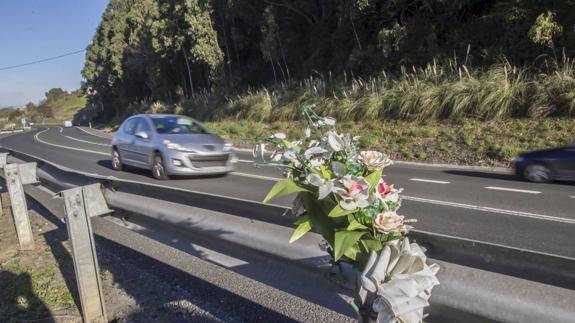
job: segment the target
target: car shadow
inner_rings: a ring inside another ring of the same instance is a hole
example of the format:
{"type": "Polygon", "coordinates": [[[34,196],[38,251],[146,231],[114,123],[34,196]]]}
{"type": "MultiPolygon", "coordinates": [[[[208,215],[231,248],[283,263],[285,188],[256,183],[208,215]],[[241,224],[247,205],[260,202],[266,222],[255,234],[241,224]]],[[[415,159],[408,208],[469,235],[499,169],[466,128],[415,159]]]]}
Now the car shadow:
{"type": "MultiPolygon", "coordinates": [[[[187,175],[185,176],[181,175],[173,176],[175,175],[170,176],[170,180],[196,179],[200,179],[219,178],[224,177],[228,174],[212,174],[210,175],[187,175]]],[[[129,166],[124,166],[123,172],[140,175],[143,176],[148,177],[153,179],[153,177],[150,170],[143,169],[135,167],[129,166]]],[[[107,159],[98,160],[97,164],[102,167],[113,170],[111,161],[107,159]]]]}

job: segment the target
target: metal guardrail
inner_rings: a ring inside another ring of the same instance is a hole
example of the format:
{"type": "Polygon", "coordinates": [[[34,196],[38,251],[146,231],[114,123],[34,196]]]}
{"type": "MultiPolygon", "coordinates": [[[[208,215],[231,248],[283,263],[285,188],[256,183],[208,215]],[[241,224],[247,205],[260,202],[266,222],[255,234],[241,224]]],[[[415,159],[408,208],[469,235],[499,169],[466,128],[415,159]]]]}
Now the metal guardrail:
{"type": "MultiPolygon", "coordinates": [[[[411,237],[427,247],[429,257],[439,262],[442,267],[440,274],[441,285],[433,292],[432,303],[495,320],[521,322],[565,322],[575,318],[575,259],[425,232],[413,231],[411,237]]],[[[200,234],[209,235],[225,228],[226,235],[217,234],[217,238],[254,250],[299,263],[311,269],[324,268],[329,257],[317,247],[321,240],[320,235],[310,235],[295,248],[287,243],[287,237],[291,232],[291,224],[295,218],[285,215],[285,208],[198,192],[180,191],[168,187],[148,186],[116,178],[84,173],[44,161],[35,157],[14,153],[22,159],[35,161],[39,164],[38,175],[47,185],[60,189],[100,182],[106,187],[104,194],[110,207],[171,223],[200,234]],[[187,215],[184,221],[182,214],[187,215]]]]}

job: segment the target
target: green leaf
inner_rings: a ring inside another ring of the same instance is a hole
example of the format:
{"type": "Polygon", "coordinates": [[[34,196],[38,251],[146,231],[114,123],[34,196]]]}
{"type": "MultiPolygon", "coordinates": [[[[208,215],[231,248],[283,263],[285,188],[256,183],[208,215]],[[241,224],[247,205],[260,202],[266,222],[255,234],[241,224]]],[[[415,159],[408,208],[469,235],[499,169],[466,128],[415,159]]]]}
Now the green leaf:
{"type": "Polygon", "coordinates": [[[263,203],[267,203],[271,200],[280,196],[288,195],[293,193],[300,192],[307,192],[308,190],[304,188],[297,185],[293,180],[289,179],[283,179],[285,180],[278,181],[272,188],[265,198],[264,197],[263,203]]]}
{"type": "Polygon", "coordinates": [[[301,217],[294,223],[298,225],[297,227],[292,234],[291,239],[290,237],[289,243],[293,243],[294,242],[300,238],[306,233],[310,231],[312,227],[312,223],[307,215],[301,217]]]}
{"type": "Polygon", "coordinates": [[[382,170],[378,170],[370,174],[365,178],[368,183],[369,183],[370,187],[370,192],[371,192],[375,191],[376,187],[380,180],[382,176],[382,170]]]}
{"type": "Polygon", "coordinates": [[[364,247],[367,252],[368,255],[370,252],[371,251],[379,252],[383,247],[383,245],[381,241],[377,240],[362,240],[361,242],[363,249],[364,247]]]}
{"type": "Polygon", "coordinates": [[[333,172],[324,165],[321,165],[320,168],[320,177],[321,175],[324,180],[329,180],[334,177],[334,176],[333,172]]]}
{"type": "Polygon", "coordinates": [[[358,256],[361,252],[359,245],[359,243],[356,243],[350,247],[344,254],[344,256],[352,260],[356,261],[358,256]]]}
{"type": "Polygon", "coordinates": [[[341,217],[355,212],[357,210],[347,210],[343,208],[338,204],[329,212],[328,216],[333,218],[337,217],[341,217]]]}
{"type": "Polygon", "coordinates": [[[352,221],[350,221],[350,223],[346,229],[352,231],[352,230],[365,229],[369,229],[368,227],[360,223],[356,220],[355,219],[352,221]]]}
{"type": "Polygon", "coordinates": [[[302,193],[302,198],[304,206],[306,210],[307,215],[311,221],[313,227],[317,229],[324,239],[333,247],[334,243],[334,233],[336,225],[333,219],[329,218],[326,213],[322,208],[321,204],[317,197],[310,193],[302,193]]]}
{"type": "Polygon", "coordinates": [[[334,260],[336,261],[340,259],[348,249],[350,249],[353,245],[357,243],[358,241],[366,232],[356,231],[350,231],[345,230],[341,231],[336,231],[334,238],[334,260]]]}

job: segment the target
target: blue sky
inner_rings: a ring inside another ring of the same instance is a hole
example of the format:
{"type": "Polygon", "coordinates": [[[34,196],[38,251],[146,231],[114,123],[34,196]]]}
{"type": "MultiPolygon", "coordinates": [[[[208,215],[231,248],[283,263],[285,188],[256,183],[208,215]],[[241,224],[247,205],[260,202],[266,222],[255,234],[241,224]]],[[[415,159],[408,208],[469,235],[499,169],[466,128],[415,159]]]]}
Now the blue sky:
{"type": "MultiPolygon", "coordinates": [[[[108,0],[0,0],[0,68],[29,62],[59,55],[83,49],[89,44],[97,27],[108,0]]],[[[78,89],[82,80],[80,72],[84,62],[84,52],[56,60],[10,70],[0,71],[0,107],[22,105],[29,101],[38,102],[50,88],[59,87],[68,90],[78,89]]]]}

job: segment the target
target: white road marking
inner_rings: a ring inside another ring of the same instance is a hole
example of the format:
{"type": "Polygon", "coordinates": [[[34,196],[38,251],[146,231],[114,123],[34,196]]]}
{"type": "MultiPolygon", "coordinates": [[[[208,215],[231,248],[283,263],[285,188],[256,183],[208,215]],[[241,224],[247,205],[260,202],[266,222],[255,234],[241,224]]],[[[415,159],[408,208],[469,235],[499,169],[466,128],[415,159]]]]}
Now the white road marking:
{"type": "Polygon", "coordinates": [[[415,178],[411,178],[410,181],[423,182],[433,183],[440,184],[448,184],[451,182],[445,181],[433,180],[425,179],[415,178]]]}
{"type": "Polygon", "coordinates": [[[575,196],[570,196],[570,198],[575,199],[575,196]]]}
{"type": "Polygon", "coordinates": [[[112,146],[109,144],[105,144],[89,141],[76,138],[69,136],[64,136],[70,139],[75,140],[77,141],[91,144],[96,145],[108,147],[112,146]]]}
{"type": "Polygon", "coordinates": [[[406,200],[410,200],[425,203],[456,207],[475,210],[480,211],[496,213],[504,214],[522,217],[532,218],[542,220],[565,223],[575,224],[575,219],[565,218],[545,215],[533,213],[518,211],[509,210],[487,207],[478,206],[474,205],[435,200],[430,199],[407,196],[402,196],[406,200]]]}
{"type": "Polygon", "coordinates": [[[96,133],[95,132],[93,133],[86,130],[81,127],[76,126],[76,128],[90,135],[102,138],[109,139],[111,138],[105,136],[99,135],[96,133]]]}
{"type": "Polygon", "coordinates": [[[533,194],[539,194],[542,192],[538,191],[528,190],[509,188],[503,187],[489,186],[484,188],[487,189],[503,191],[506,191],[522,193],[533,194]]]}
{"type": "Polygon", "coordinates": [[[77,148],[61,145],[50,143],[45,141],[41,139],[39,135],[49,130],[51,128],[47,128],[44,130],[39,132],[34,135],[34,139],[39,142],[48,145],[66,149],[72,150],[85,152],[95,154],[107,156],[111,156],[110,155],[109,153],[98,152],[90,150],[77,148]]]}
{"type": "Polygon", "coordinates": [[[283,178],[272,177],[268,176],[258,175],[246,173],[236,172],[231,172],[230,175],[234,175],[238,176],[254,178],[267,180],[272,181],[279,181],[283,179],[283,178]]]}
{"type": "Polygon", "coordinates": [[[254,163],[254,161],[250,160],[248,160],[238,159],[238,162],[249,163],[254,163]]]}

